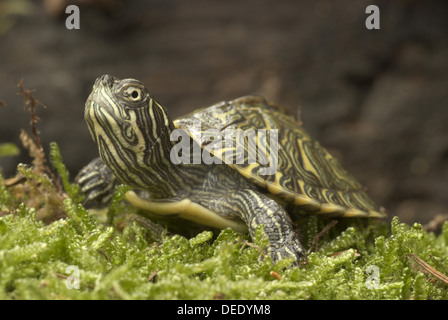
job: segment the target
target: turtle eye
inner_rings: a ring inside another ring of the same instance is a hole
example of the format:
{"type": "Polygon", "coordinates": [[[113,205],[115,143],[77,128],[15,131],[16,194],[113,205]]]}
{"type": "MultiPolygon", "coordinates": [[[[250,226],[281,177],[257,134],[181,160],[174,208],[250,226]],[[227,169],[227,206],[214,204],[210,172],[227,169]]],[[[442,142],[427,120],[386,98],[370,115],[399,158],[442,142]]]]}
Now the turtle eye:
{"type": "Polygon", "coordinates": [[[132,90],[131,96],[133,99],[137,99],[140,95],[140,92],[136,90],[134,90],[133,92],[132,90]]]}
{"type": "Polygon", "coordinates": [[[130,87],[125,90],[124,95],[126,98],[132,102],[138,102],[142,100],[144,98],[142,90],[139,88],[134,87],[130,87]]]}

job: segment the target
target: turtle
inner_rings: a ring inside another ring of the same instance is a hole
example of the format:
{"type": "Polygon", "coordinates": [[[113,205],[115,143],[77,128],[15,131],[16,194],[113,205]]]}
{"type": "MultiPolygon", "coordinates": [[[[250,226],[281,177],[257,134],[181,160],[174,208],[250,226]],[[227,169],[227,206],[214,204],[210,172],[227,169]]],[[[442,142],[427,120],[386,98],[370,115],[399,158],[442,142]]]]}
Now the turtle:
{"type": "Polygon", "coordinates": [[[85,105],[84,117],[92,137],[98,147],[99,155],[80,171],[76,179],[87,200],[102,203],[108,200],[115,185],[124,184],[131,187],[124,197],[135,207],[156,216],[178,217],[211,228],[225,229],[229,227],[239,232],[248,232],[253,239],[260,225],[268,239],[268,244],[265,249],[274,262],[291,257],[295,264],[307,257],[294,224],[295,217],[306,215],[345,217],[382,218],[387,215],[367,194],[362,185],[342,167],[339,161],[306,132],[302,124],[282,108],[260,96],[245,96],[229,101],[222,101],[173,120],[165,107],[156,101],[142,82],[135,79],[121,79],[107,74],[97,78],[85,105]]]}

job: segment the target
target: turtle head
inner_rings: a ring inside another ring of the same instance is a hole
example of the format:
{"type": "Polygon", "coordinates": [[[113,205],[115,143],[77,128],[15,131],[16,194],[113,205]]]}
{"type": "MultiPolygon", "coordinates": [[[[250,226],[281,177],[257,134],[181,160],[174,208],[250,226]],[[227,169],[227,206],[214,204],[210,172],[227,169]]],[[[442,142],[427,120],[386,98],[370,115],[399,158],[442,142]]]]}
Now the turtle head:
{"type": "Polygon", "coordinates": [[[118,178],[128,185],[139,188],[147,188],[149,182],[142,180],[141,176],[148,176],[148,172],[156,155],[163,156],[166,141],[170,141],[169,137],[173,126],[172,122],[169,118],[166,109],[155,101],[141,81],[133,79],[119,79],[108,75],[104,75],[96,80],[91,93],[87,99],[84,116],[93,139],[98,146],[101,158],[114,172],[118,178]]]}

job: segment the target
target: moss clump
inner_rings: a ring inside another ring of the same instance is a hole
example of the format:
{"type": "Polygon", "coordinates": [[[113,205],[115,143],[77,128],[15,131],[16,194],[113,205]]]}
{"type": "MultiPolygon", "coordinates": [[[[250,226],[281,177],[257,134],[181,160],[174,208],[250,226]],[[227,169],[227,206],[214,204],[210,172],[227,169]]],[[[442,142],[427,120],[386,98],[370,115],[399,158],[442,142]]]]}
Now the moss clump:
{"type": "Polygon", "coordinates": [[[10,156],[14,156],[20,154],[20,150],[15,144],[11,143],[4,143],[0,144],[0,159],[1,157],[10,156]]]}
{"type": "MultiPolygon", "coordinates": [[[[283,299],[448,299],[447,285],[427,274],[423,274],[409,255],[413,253],[445,274],[448,256],[448,223],[444,225],[441,235],[426,232],[417,224],[409,226],[394,218],[389,232],[385,223],[363,220],[341,219],[337,225],[318,240],[318,250],[310,253],[307,262],[298,267],[289,267],[290,261],[284,260],[275,265],[260,252],[266,241],[261,228],[253,242],[246,236],[227,229],[214,236],[211,231],[205,231],[189,239],[183,236],[162,234],[157,237],[149,230],[135,221],[126,220],[123,215],[134,211],[120,200],[125,189],[118,188],[104,221],[96,219],[81,205],[76,186],[71,184],[56,145],[51,145],[51,159],[61,178],[66,194],[58,194],[44,176],[22,166],[23,173],[28,174],[26,185],[16,189],[5,186],[0,182],[0,299],[283,299]],[[44,208],[47,218],[56,212],[59,219],[47,219],[45,223],[35,215],[44,208]],[[41,203],[61,198],[51,205],[41,203]],[[38,202],[35,198],[44,193],[51,196],[41,196],[38,202]],[[273,270],[278,276],[271,276],[273,270]]],[[[304,246],[310,246],[316,235],[330,221],[312,216],[301,227],[304,246]]]]}

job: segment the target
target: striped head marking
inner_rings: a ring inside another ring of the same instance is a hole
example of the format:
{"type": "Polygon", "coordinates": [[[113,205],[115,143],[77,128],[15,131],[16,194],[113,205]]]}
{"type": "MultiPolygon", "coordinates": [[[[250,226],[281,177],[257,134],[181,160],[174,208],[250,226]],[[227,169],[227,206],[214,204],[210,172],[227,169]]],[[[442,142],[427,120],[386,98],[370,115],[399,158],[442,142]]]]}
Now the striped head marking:
{"type": "Polygon", "coordinates": [[[169,140],[169,132],[173,125],[169,119],[165,108],[153,100],[145,86],[140,81],[133,79],[125,79],[121,80],[108,75],[104,75],[97,79],[89,96],[86,103],[84,116],[93,139],[98,146],[101,158],[114,172],[119,179],[123,182],[135,187],[146,187],[147,183],[137,177],[148,173],[146,169],[151,166],[151,162],[154,157],[153,152],[161,154],[162,150],[156,150],[163,147],[161,141],[169,140]]]}

